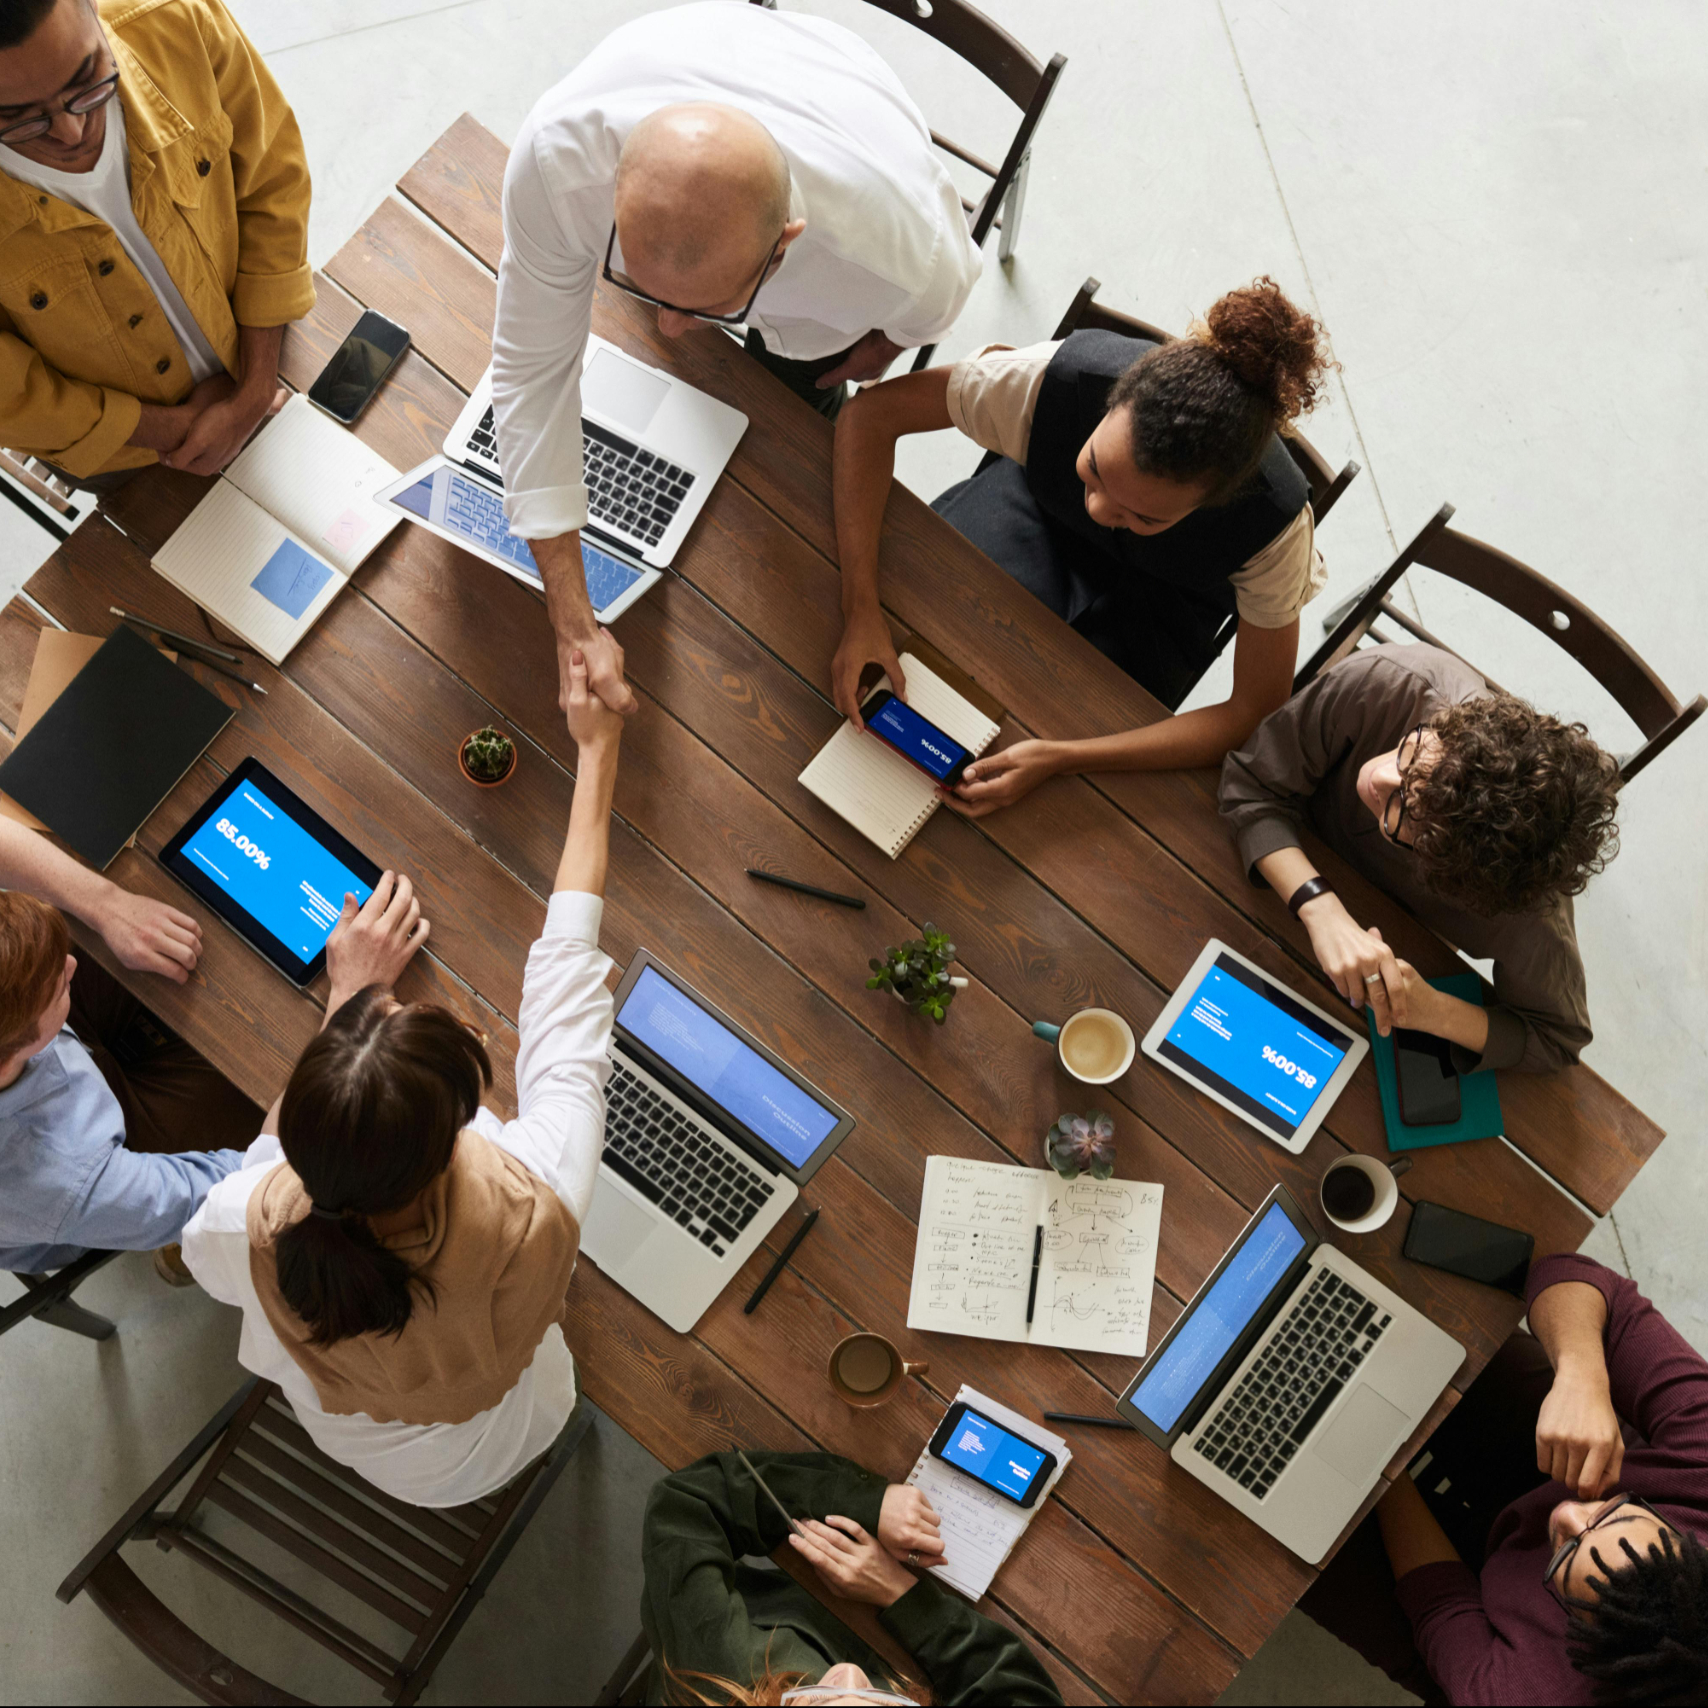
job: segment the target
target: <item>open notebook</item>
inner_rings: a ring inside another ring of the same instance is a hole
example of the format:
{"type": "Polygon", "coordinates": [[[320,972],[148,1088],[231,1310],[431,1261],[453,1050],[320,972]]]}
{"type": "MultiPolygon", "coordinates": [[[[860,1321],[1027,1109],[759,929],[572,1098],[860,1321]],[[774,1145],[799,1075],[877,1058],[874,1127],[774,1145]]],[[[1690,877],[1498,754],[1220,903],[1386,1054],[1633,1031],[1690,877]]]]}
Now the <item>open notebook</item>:
{"type": "MultiPolygon", "coordinates": [[[[892,858],[897,857],[941,803],[935,782],[868,732],[846,720],[800,775],[800,782],[892,858]]],[[[904,650],[898,655],[906,678],[908,704],[975,755],[982,754],[998,735],[1000,709],[995,720],[912,651],[904,650]]],[[[876,686],[889,687],[887,675],[876,686]]]]}
{"type": "Polygon", "coordinates": [[[158,572],[275,665],[280,664],[364,560],[402,518],[365,496],[396,477],[399,471],[298,394],[256,436],[152,560],[158,572]]]}

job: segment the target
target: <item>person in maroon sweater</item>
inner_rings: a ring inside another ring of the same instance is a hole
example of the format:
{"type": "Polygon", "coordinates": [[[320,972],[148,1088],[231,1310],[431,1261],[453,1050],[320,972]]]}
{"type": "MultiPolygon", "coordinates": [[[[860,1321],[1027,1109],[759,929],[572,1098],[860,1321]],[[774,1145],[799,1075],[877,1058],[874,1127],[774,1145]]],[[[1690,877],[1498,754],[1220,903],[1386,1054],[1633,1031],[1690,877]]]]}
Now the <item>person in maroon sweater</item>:
{"type": "Polygon", "coordinates": [[[1401,1476],[1300,1603],[1302,1610],[1428,1702],[1504,1705],[1708,1702],[1708,1366],[1629,1280],[1578,1254],[1563,1254],[1534,1264],[1527,1291],[1530,1330],[1513,1336],[1432,1439],[1410,1476],[1401,1476]]]}

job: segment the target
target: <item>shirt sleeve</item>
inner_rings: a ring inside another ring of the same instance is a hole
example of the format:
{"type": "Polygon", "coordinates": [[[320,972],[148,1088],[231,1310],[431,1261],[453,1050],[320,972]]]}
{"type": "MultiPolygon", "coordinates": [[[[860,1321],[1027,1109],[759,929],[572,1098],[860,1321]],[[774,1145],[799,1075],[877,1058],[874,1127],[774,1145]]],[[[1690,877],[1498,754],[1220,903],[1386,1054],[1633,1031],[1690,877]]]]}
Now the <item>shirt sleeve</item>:
{"type": "Polygon", "coordinates": [[[880,1623],[920,1664],[930,1681],[935,1700],[960,1705],[995,1704],[1059,1704],[1063,1701],[1052,1678],[1022,1638],[982,1614],[929,1577],[922,1577],[915,1587],[878,1615],[880,1623]]]}
{"type": "Polygon", "coordinates": [[[500,460],[505,476],[505,513],[515,534],[528,539],[552,538],[584,526],[588,513],[583,471],[580,382],[592,317],[597,262],[563,229],[536,156],[536,134],[527,130],[510,157],[503,192],[504,249],[500,264],[493,346],[492,387],[500,460]]]}
{"type": "Polygon", "coordinates": [[[183,1260],[203,1290],[219,1302],[242,1307],[251,1296],[247,1211],[250,1197],[283,1158],[276,1137],[262,1134],[243,1156],[243,1166],[216,1184],[183,1231],[181,1238],[183,1260]]]}
{"type": "Polygon", "coordinates": [[[15,334],[9,317],[0,312],[0,443],[25,454],[45,456],[73,475],[82,476],[100,471],[128,442],[140,419],[141,401],[132,394],[69,378],[47,364],[31,345],[15,334]]]}
{"type": "Polygon", "coordinates": [[[1412,1625],[1414,1643],[1430,1674],[1450,1702],[1460,1705],[1491,1705],[1533,1700],[1524,1688],[1522,1660],[1487,1618],[1478,1577],[1461,1561],[1443,1561],[1419,1567],[1398,1580],[1394,1593],[1412,1625]]]}
{"type": "MultiPolygon", "coordinates": [[[[955,323],[982,271],[982,254],[971,242],[970,229],[952,180],[939,168],[940,200],[937,234],[923,272],[904,307],[888,317],[880,329],[895,343],[907,349],[937,342],[955,323]]],[[[920,148],[928,146],[922,136],[920,148]]]]}
{"type": "Polygon", "coordinates": [[[1025,464],[1033,421],[1045,373],[1060,343],[1053,341],[1018,349],[993,344],[950,367],[946,401],[952,422],[961,432],[983,448],[1025,464]]]}
{"type": "Polygon", "coordinates": [[[1576,1063],[1591,1039],[1585,973],[1576,940],[1571,899],[1562,897],[1545,910],[1516,917],[1508,925],[1491,977],[1496,1001],[1488,1008],[1489,1035],[1480,1057],[1457,1045],[1453,1046],[1454,1065],[1460,1073],[1509,1068],[1530,1072],[1554,1072],[1576,1063]]]}
{"type": "Polygon", "coordinates": [[[516,1070],[519,1115],[502,1126],[485,1110],[476,1128],[552,1186],[579,1226],[584,1225],[595,1187],[604,1140],[606,1109],[604,1092],[611,1068],[609,1048],[614,1009],[605,981],[612,963],[597,947],[603,904],[598,896],[563,890],[551,896],[544,931],[530,952],[524,979],[516,1070]]]}
{"type": "Polygon", "coordinates": [[[1264,629],[1284,628],[1297,619],[1302,607],[1321,592],[1327,581],[1326,568],[1314,543],[1314,515],[1308,503],[1285,529],[1229,579],[1235,590],[1239,620],[1264,629]]]}
{"type": "Polygon", "coordinates": [[[106,1152],[80,1186],[61,1225],[57,1240],[96,1249],[151,1250],[176,1241],[215,1184],[242,1166],[242,1154],[231,1150],[167,1155],[136,1152],[119,1145],[106,1152]]]}

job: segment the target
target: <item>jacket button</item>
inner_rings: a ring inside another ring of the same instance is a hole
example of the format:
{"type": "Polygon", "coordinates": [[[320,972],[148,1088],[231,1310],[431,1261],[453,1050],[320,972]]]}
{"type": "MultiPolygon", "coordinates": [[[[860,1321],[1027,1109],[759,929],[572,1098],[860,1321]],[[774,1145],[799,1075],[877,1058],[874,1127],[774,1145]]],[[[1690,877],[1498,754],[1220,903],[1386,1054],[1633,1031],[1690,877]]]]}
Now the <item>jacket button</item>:
{"type": "Polygon", "coordinates": [[[49,195],[42,194],[38,196],[38,205],[46,206],[50,200],[49,195]]]}
{"type": "Polygon", "coordinates": [[[156,364],[157,373],[164,374],[168,371],[172,360],[168,357],[162,357],[156,364]]]}
{"type": "Polygon", "coordinates": [[[29,299],[31,308],[39,311],[46,308],[48,304],[48,296],[43,292],[39,290],[33,293],[29,299]]]}
{"type": "Polygon", "coordinates": [[[128,323],[129,327],[133,329],[141,323],[143,316],[140,312],[131,316],[128,323]]]}
{"type": "Polygon", "coordinates": [[[103,259],[98,265],[97,270],[99,275],[103,277],[109,276],[113,272],[115,263],[110,259],[103,259]]]}
{"type": "Polygon", "coordinates": [[[209,160],[205,159],[200,159],[197,164],[197,172],[199,176],[206,177],[209,173],[211,169],[211,164],[209,160]]]}

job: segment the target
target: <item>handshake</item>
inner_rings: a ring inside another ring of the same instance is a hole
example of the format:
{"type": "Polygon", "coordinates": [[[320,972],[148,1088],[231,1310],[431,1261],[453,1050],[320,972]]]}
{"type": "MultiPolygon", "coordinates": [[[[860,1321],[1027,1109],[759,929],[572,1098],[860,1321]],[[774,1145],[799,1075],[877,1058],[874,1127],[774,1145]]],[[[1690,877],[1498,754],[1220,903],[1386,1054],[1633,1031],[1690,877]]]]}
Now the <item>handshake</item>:
{"type": "Polygon", "coordinates": [[[620,741],[625,718],[638,709],[638,702],[623,676],[624,652],[608,629],[601,627],[594,638],[583,643],[559,635],[560,701],[569,732],[583,756],[595,753],[614,753],[620,741]]]}

